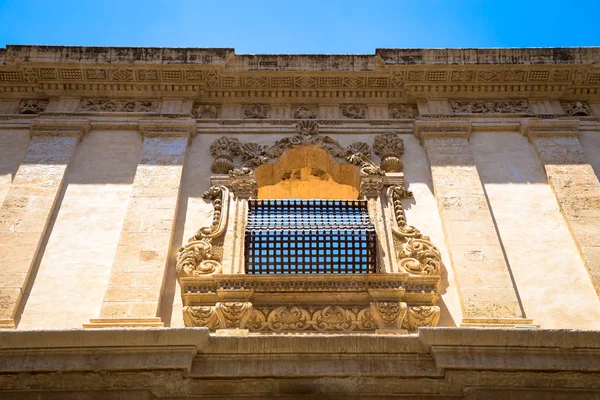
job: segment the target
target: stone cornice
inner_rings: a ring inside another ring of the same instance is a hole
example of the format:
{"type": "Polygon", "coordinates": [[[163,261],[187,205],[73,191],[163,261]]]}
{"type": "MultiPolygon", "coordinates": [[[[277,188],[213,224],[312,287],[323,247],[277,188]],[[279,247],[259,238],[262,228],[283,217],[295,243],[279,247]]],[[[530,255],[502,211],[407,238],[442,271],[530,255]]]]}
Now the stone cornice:
{"type": "Polygon", "coordinates": [[[70,47],[36,46],[7,46],[0,54],[0,94],[10,98],[25,98],[66,95],[78,96],[157,97],[170,94],[212,102],[234,99],[246,103],[258,98],[279,101],[283,98],[305,102],[354,101],[374,102],[385,99],[392,103],[427,97],[464,98],[500,97],[509,98],[544,96],[553,98],[576,97],[581,101],[600,97],[600,48],[498,49],[378,49],[374,55],[236,55],[233,49],[202,49],[70,47]]]}

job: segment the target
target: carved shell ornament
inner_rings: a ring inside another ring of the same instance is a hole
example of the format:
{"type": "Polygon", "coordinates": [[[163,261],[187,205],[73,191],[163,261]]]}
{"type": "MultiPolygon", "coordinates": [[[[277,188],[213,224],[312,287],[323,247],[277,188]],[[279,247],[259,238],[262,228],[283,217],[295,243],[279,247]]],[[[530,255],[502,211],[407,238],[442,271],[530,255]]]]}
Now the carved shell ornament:
{"type": "Polygon", "coordinates": [[[229,206],[229,189],[223,186],[214,186],[204,193],[203,198],[213,202],[213,220],[210,226],[200,228],[187,244],[179,249],[179,253],[176,268],[179,277],[185,277],[205,275],[215,273],[220,273],[222,268],[221,263],[217,254],[213,248],[213,241],[223,235],[226,229],[227,217],[229,206]]]}

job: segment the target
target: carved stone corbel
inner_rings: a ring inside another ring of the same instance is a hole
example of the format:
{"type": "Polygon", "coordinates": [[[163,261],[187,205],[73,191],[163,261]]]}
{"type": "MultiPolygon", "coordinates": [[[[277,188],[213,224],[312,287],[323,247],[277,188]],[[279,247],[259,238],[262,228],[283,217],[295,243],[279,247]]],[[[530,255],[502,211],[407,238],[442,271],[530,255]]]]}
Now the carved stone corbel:
{"type": "Polygon", "coordinates": [[[412,197],[412,193],[400,184],[389,188],[387,193],[389,205],[394,213],[394,222],[392,228],[394,247],[396,251],[398,266],[401,270],[417,275],[436,276],[440,276],[443,268],[443,264],[440,251],[431,241],[429,237],[424,235],[416,228],[407,224],[405,215],[401,200],[408,197],[412,197]]]}
{"type": "Polygon", "coordinates": [[[378,331],[395,331],[403,329],[402,326],[407,313],[407,304],[403,302],[372,302],[370,305],[370,312],[378,331]]]}
{"type": "Polygon", "coordinates": [[[403,164],[400,159],[404,152],[404,145],[403,140],[398,137],[398,135],[392,132],[388,132],[375,137],[373,147],[374,153],[381,158],[381,168],[387,172],[401,172],[403,168],[403,164]]]}
{"type": "Polygon", "coordinates": [[[196,326],[207,327],[211,330],[224,329],[245,329],[248,321],[252,313],[252,303],[248,302],[219,302],[214,306],[188,306],[183,308],[183,317],[186,326],[196,326]]]}
{"type": "Polygon", "coordinates": [[[215,249],[213,241],[221,237],[225,231],[227,223],[229,206],[229,189],[223,186],[214,186],[203,194],[203,199],[212,200],[214,209],[212,225],[206,227],[200,228],[192,238],[190,238],[189,243],[179,249],[179,253],[176,268],[179,277],[184,277],[197,276],[217,273],[221,273],[222,267],[220,260],[222,251],[221,246],[215,249]]]}
{"type": "Polygon", "coordinates": [[[412,306],[408,308],[407,316],[404,321],[403,327],[409,331],[417,331],[421,327],[433,327],[437,326],[440,316],[440,308],[437,306],[412,306]]]}

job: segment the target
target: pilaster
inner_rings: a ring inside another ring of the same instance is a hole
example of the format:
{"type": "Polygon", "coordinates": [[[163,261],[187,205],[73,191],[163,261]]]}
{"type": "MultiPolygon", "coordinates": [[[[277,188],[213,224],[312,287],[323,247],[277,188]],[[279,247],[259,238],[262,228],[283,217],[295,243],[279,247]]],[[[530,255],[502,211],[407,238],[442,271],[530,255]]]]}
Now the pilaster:
{"type": "Polygon", "coordinates": [[[89,120],[35,119],[30,124],[31,138],[24,159],[15,176],[0,211],[0,328],[15,328],[16,313],[39,251],[42,246],[48,224],[63,184],[64,177],[75,150],[77,142],[87,133],[90,127],[89,120]]]}
{"type": "Polygon", "coordinates": [[[525,122],[522,127],[523,134],[527,136],[537,152],[542,162],[550,185],[556,197],[558,204],[590,275],[596,290],[600,296],[600,183],[584,153],[582,146],[579,140],[579,120],[539,120],[525,122]]]}
{"type": "Polygon", "coordinates": [[[516,291],[514,287],[492,216],[469,143],[471,124],[465,121],[417,121],[415,125],[415,133],[421,140],[425,148],[430,164],[435,195],[456,277],[463,310],[463,325],[490,326],[502,326],[529,323],[523,316],[516,291]]]}
{"type": "Polygon", "coordinates": [[[124,327],[163,326],[158,313],[166,266],[168,262],[175,218],[179,199],[182,171],[189,139],[195,134],[195,121],[187,120],[141,120],[138,127],[144,138],[141,155],[134,179],[132,191],[108,285],[98,319],[91,319],[91,323],[83,326],[89,328],[113,327],[118,326],[124,327]]]}

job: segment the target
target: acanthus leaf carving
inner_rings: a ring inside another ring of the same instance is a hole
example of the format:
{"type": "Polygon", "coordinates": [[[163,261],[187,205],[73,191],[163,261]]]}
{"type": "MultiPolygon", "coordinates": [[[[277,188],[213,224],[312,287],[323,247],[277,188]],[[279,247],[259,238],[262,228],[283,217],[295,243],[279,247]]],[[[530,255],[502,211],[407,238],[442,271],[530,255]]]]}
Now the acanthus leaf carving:
{"type": "Polygon", "coordinates": [[[218,118],[219,114],[219,108],[213,105],[199,105],[195,110],[194,114],[196,118],[201,119],[214,119],[218,118]]]}
{"type": "Polygon", "coordinates": [[[404,328],[410,331],[417,331],[421,327],[433,327],[437,326],[440,316],[440,308],[437,306],[412,306],[408,308],[408,312],[403,324],[404,328]]]}
{"type": "Polygon", "coordinates": [[[383,330],[398,330],[402,329],[402,325],[407,313],[407,304],[402,302],[373,302],[370,307],[370,311],[377,328],[383,330]]]}
{"type": "Polygon", "coordinates": [[[43,100],[32,99],[28,100],[22,100],[19,104],[18,114],[39,114],[45,111],[48,106],[49,102],[48,100],[43,100]]]}
{"type": "Polygon", "coordinates": [[[395,218],[392,230],[394,237],[394,245],[397,255],[397,260],[399,268],[409,273],[417,275],[440,276],[443,268],[443,264],[440,251],[431,241],[429,237],[424,235],[416,228],[407,224],[405,215],[401,200],[412,195],[403,185],[397,185],[388,188],[388,199],[390,208],[393,210],[395,218]]]}
{"type": "Polygon", "coordinates": [[[294,112],[294,119],[316,119],[317,117],[317,109],[316,107],[312,107],[300,106],[302,107],[297,107],[294,112]]]}
{"type": "Polygon", "coordinates": [[[521,113],[528,114],[531,112],[528,101],[524,100],[508,100],[504,101],[496,100],[490,100],[488,101],[451,101],[450,105],[454,113],[471,113],[482,114],[505,113],[521,113]]]}
{"type": "Polygon", "coordinates": [[[210,226],[200,228],[187,244],[179,249],[179,253],[176,268],[179,277],[199,276],[216,273],[220,273],[222,268],[220,260],[220,249],[213,248],[214,244],[213,241],[221,237],[225,231],[228,216],[229,202],[229,190],[223,186],[213,186],[202,197],[213,202],[213,219],[210,226]]]}
{"type": "Polygon", "coordinates": [[[410,105],[397,105],[389,107],[390,117],[393,119],[415,119],[418,115],[418,111],[416,106],[410,105]]]}
{"type": "Polygon", "coordinates": [[[338,161],[349,162],[359,166],[364,174],[373,175],[385,175],[382,169],[370,160],[371,149],[368,144],[361,142],[356,142],[345,148],[339,142],[328,136],[319,135],[319,124],[313,120],[300,120],[296,125],[296,134],[290,137],[282,138],[270,146],[253,143],[240,143],[237,139],[224,137],[217,139],[211,146],[211,154],[216,158],[213,162],[212,170],[216,173],[227,173],[236,169],[248,168],[253,169],[263,164],[275,161],[286,151],[292,148],[305,145],[316,146],[326,151],[338,161]],[[240,167],[234,168],[233,158],[240,154],[242,162],[240,167]]]}
{"type": "Polygon", "coordinates": [[[79,111],[100,112],[157,112],[160,102],[156,100],[129,100],[107,99],[85,99],[80,102],[79,111]]]}

